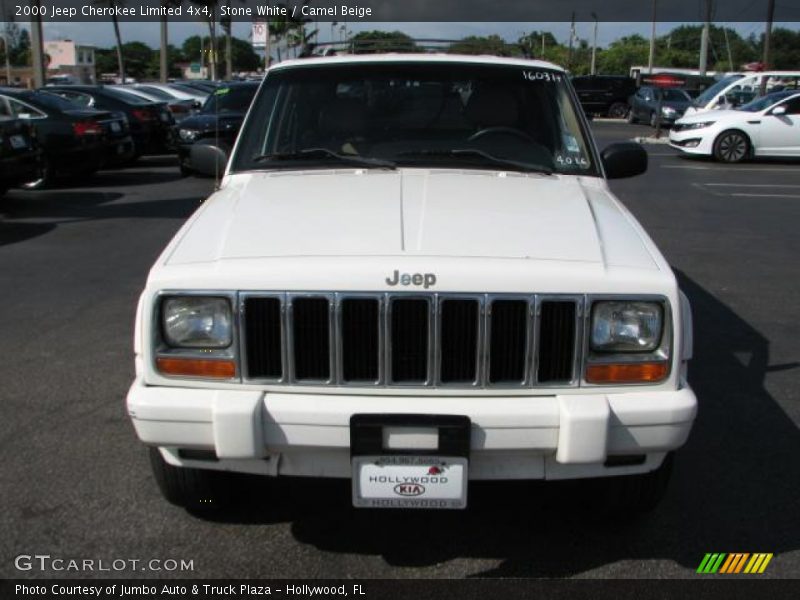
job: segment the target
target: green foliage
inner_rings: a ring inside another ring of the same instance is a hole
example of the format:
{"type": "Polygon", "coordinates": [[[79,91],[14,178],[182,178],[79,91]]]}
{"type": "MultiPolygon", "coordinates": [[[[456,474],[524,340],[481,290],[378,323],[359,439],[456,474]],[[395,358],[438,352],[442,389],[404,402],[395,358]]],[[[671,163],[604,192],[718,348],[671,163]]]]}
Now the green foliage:
{"type": "MultiPolygon", "coordinates": [[[[20,28],[18,24],[14,22],[6,22],[4,25],[4,37],[8,40],[9,50],[9,62],[14,66],[23,66],[30,63],[30,39],[29,32],[25,29],[20,28]]],[[[0,48],[0,63],[5,64],[6,58],[6,53],[5,42],[0,48]]]]}
{"type": "Polygon", "coordinates": [[[351,38],[354,52],[359,53],[402,52],[417,52],[419,50],[411,37],[399,31],[394,31],[390,32],[384,31],[375,30],[360,32],[351,38]]]}
{"type": "Polygon", "coordinates": [[[498,35],[493,35],[486,36],[468,36],[453,44],[449,49],[450,53],[458,54],[479,55],[484,54],[500,56],[523,56],[522,48],[516,44],[509,44],[498,35]]]}

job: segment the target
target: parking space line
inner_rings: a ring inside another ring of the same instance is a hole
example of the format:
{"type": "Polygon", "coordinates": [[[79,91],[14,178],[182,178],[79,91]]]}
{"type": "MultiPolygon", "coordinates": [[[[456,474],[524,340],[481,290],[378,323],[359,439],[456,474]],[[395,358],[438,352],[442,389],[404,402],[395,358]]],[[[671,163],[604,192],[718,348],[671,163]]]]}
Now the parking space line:
{"type": "Polygon", "coordinates": [[[670,169],[698,170],[715,171],[726,171],[749,172],[779,172],[789,174],[800,174],[800,170],[788,167],[786,168],[757,168],[737,167],[707,166],[673,165],[660,165],[661,168],[670,169]]]}
{"type": "Polygon", "coordinates": [[[705,186],[724,187],[755,188],[800,188],[800,185],[792,184],[749,184],[727,183],[706,183],[705,186]]]}
{"type": "Polygon", "coordinates": [[[731,193],[730,196],[741,197],[769,198],[793,198],[800,199],[800,195],[796,194],[766,194],[744,193],[731,193]]]}

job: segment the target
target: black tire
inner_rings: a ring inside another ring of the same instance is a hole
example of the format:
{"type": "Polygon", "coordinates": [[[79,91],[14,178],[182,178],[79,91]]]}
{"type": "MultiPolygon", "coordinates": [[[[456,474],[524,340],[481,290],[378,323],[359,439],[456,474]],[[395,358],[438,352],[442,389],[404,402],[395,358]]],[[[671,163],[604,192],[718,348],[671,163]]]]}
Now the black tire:
{"type": "Polygon", "coordinates": [[[231,501],[231,495],[230,474],[218,471],[190,468],[176,467],[167,463],[157,448],[149,448],[151,468],[158,486],[165,499],[172,504],[196,511],[215,511],[229,505],[231,501]]]}
{"type": "Polygon", "coordinates": [[[742,161],[749,157],[751,149],[750,140],[746,134],[737,130],[729,130],[722,133],[718,136],[714,143],[713,152],[715,159],[721,162],[732,163],[737,163],[742,161]]]}
{"type": "Polygon", "coordinates": [[[36,190],[45,189],[52,186],[55,180],[55,172],[53,166],[52,161],[43,155],[41,158],[39,166],[39,178],[31,182],[24,183],[21,187],[28,190],[36,190]]]}
{"type": "Polygon", "coordinates": [[[595,480],[599,487],[595,491],[607,513],[623,517],[627,517],[645,514],[653,510],[659,504],[666,492],[672,471],[673,456],[671,452],[666,457],[659,468],[646,474],[611,477],[595,480]]]}
{"type": "Polygon", "coordinates": [[[615,102],[611,104],[608,110],[608,117],[613,118],[626,118],[629,112],[629,108],[627,104],[623,102],[615,102]]]}

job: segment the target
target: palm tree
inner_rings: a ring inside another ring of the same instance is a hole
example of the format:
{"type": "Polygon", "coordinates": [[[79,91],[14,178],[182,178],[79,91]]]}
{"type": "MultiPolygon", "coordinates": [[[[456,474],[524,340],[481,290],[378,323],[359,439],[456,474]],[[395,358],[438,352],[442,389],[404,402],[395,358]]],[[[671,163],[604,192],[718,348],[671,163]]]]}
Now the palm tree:
{"type": "MultiPolygon", "coordinates": [[[[161,35],[160,56],[160,80],[163,84],[167,82],[169,72],[168,61],[168,19],[166,14],[160,17],[160,31],[161,35]]],[[[182,4],[182,0],[161,0],[161,4],[163,8],[176,8],[182,4]]]]}
{"type": "MultiPolygon", "coordinates": [[[[125,75],[124,62],[119,24],[116,14],[112,10],[112,15],[111,17],[114,28],[116,41],[116,47],[118,66],[119,76],[121,83],[125,84],[125,75]]],[[[106,6],[110,8],[125,6],[126,0],[94,0],[93,4],[106,6]]]]}
{"type": "Polygon", "coordinates": [[[211,70],[211,80],[217,80],[217,51],[216,28],[216,17],[219,0],[189,0],[194,4],[204,9],[203,15],[208,27],[211,47],[209,51],[210,57],[209,65],[211,70]]]}

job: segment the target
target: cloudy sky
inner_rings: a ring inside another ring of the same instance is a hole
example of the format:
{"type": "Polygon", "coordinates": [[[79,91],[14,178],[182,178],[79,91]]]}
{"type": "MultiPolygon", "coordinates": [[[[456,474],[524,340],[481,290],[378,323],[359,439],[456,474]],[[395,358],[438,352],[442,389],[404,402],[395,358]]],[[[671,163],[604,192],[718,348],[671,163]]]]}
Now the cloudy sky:
{"type": "MultiPolygon", "coordinates": [[[[567,41],[570,24],[565,22],[546,23],[499,22],[495,23],[481,22],[459,23],[454,22],[386,23],[375,22],[350,24],[348,30],[354,32],[366,29],[400,30],[416,38],[458,39],[466,35],[480,35],[497,34],[510,41],[515,40],[522,34],[534,30],[552,31],[559,41],[567,41]]],[[[56,39],[72,39],[78,42],[103,47],[110,47],[115,41],[111,22],[103,23],[65,22],[61,23],[45,23],[45,38],[49,40],[56,39]]],[[[622,23],[600,22],[598,32],[598,45],[604,46],[621,36],[637,33],[649,38],[651,25],[647,22],[628,22],[622,23]]],[[[128,22],[120,24],[123,41],[142,41],[154,47],[159,45],[159,27],[156,23],[128,22]]],[[[206,27],[203,23],[175,22],[170,24],[170,42],[179,46],[186,37],[206,33],[206,27]]],[[[758,35],[764,31],[764,23],[741,22],[730,24],[716,23],[731,26],[746,37],[751,33],[758,35]]],[[[333,31],[329,23],[319,23],[319,41],[324,42],[333,39],[338,41],[341,34],[338,25],[333,31]]],[[[591,40],[593,23],[581,22],[576,24],[576,32],[579,37],[591,40]]],[[[249,38],[250,24],[245,22],[234,22],[234,35],[244,39],[249,38]]],[[[679,23],[657,23],[657,34],[666,33],[679,23]]],[[[800,29],[800,23],[776,23],[776,26],[784,26],[794,29],[800,29]]]]}

